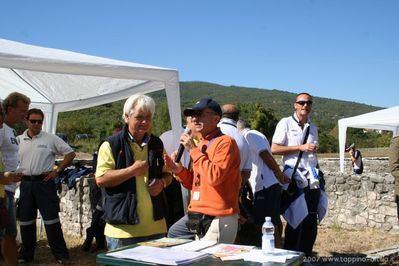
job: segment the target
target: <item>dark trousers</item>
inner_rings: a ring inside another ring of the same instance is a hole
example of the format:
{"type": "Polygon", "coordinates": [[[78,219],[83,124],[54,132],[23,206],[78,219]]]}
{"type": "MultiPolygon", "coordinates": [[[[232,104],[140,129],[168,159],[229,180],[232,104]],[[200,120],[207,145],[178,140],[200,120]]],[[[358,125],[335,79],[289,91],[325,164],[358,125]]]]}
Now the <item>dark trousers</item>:
{"type": "Polygon", "coordinates": [[[92,220],[89,228],[86,229],[86,238],[82,246],[82,250],[85,251],[89,251],[93,240],[95,237],[96,241],[96,246],[94,250],[92,251],[94,251],[105,248],[106,244],[106,241],[104,233],[105,226],[105,222],[102,218],[104,212],[96,208],[93,213],[92,216],[92,220]]]}
{"type": "Polygon", "coordinates": [[[175,179],[173,177],[173,179],[170,185],[165,188],[165,193],[167,201],[168,206],[168,210],[166,218],[167,227],[168,229],[176,222],[182,217],[184,216],[184,212],[182,196],[181,187],[180,183],[175,179]]]}
{"type": "MultiPolygon", "coordinates": [[[[281,186],[277,183],[267,188],[262,189],[254,194],[254,210],[255,222],[258,226],[259,230],[265,221],[265,217],[271,217],[272,222],[275,227],[277,233],[275,241],[276,246],[280,247],[281,243],[282,223],[280,217],[281,190],[281,186]]],[[[260,230],[257,237],[257,243],[261,244],[262,237],[262,233],[260,230]]]]}
{"type": "Polygon", "coordinates": [[[297,228],[295,229],[287,223],[285,230],[285,236],[284,249],[299,251],[304,252],[306,256],[311,256],[314,243],[315,243],[317,235],[317,209],[320,197],[320,189],[311,189],[306,188],[304,194],[305,192],[305,200],[307,204],[309,214],[307,216],[297,228]]]}
{"type": "Polygon", "coordinates": [[[20,228],[22,243],[20,254],[20,257],[29,260],[33,260],[36,243],[36,228],[37,210],[39,209],[43,220],[49,245],[53,254],[56,259],[64,259],[69,258],[69,255],[63,235],[58,214],[59,210],[59,199],[56,193],[55,183],[51,181],[46,182],[42,181],[22,181],[20,187],[20,197],[18,205],[18,211],[20,223],[20,228]]]}

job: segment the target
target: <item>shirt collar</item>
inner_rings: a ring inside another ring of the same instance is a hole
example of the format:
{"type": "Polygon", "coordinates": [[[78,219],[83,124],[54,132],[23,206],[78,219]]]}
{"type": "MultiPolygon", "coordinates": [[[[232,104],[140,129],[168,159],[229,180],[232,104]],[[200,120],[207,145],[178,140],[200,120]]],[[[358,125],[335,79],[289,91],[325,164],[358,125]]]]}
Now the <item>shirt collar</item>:
{"type": "MultiPolygon", "coordinates": [[[[292,116],[293,120],[298,124],[298,126],[302,127],[302,126],[299,121],[299,119],[295,111],[294,114],[292,116]]],[[[310,124],[310,122],[311,122],[309,117],[308,116],[307,121],[305,124],[308,123],[306,124],[310,124]]]]}
{"type": "Polygon", "coordinates": [[[204,140],[210,140],[216,136],[216,135],[220,134],[220,128],[218,127],[216,128],[214,129],[216,130],[214,130],[206,136],[205,136],[204,140]]]}
{"type": "Polygon", "coordinates": [[[26,129],[23,134],[24,140],[28,139],[27,138],[29,139],[38,138],[42,136],[43,134],[43,130],[41,130],[39,134],[36,135],[31,138],[28,134],[28,129],[26,129]]]}
{"type": "Polygon", "coordinates": [[[228,118],[222,118],[219,123],[220,124],[227,124],[233,126],[233,127],[237,127],[236,124],[237,126],[237,122],[235,120],[228,118]]]}
{"type": "MultiPolygon", "coordinates": [[[[148,145],[148,143],[150,139],[150,135],[146,134],[145,135],[143,138],[143,140],[140,146],[142,148],[147,145],[148,145]]],[[[137,144],[138,144],[135,139],[133,135],[128,131],[128,136],[129,140],[137,144]]]]}

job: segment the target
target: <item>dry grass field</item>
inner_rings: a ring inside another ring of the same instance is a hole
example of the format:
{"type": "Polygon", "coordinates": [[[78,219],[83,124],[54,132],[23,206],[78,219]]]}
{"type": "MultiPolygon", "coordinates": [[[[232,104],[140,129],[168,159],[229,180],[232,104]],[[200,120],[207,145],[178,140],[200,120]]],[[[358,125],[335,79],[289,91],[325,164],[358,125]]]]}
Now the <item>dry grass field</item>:
{"type": "MultiPolygon", "coordinates": [[[[362,256],[363,253],[372,250],[386,248],[398,245],[399,241],[399,234],[387,233],[377,230],[366,229],[360,230],[350,230],[339,228],[328,228],[320,225],[317,239],[314,250],[317,256],[324,257],[336,256],[341,257],[347,257],[362,256]]],[[[66,240],[70,253],[71,259],[68,265],[82,265],[87,266],[96,265],[95,260],[96,253],[83,252],[79,249],[84,239],[66,236],[66,240]]],[[[38,246],[36,252],[35,261],[28,265],[37,266],[47,266],[58,265],[55,261],[47,244],[47,240],[43,240],[38,243],[38,246]]],[[[333,264],[337,266],[341,264],[333,264]]]]}

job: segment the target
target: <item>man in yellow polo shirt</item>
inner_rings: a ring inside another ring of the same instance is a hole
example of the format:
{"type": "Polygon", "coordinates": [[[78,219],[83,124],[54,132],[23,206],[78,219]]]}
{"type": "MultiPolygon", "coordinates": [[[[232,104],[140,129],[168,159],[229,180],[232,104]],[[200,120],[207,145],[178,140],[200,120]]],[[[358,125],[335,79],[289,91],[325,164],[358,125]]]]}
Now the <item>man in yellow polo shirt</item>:
{"type": "Polygon", "coordinates": [[[164,169],[163,154],[165,153],[162,142],[159,138],[151,134],[152,120],[155,110],[155,102],[151,97],[144,95],[132,95],[125,103],[123,113],[125,124],[120,132],[108,138],[100,147],[96,172],[96,183],[102,190],[104,201],[104,220],[107,222],[104,233],[106,237],[108,250],[114,249],[128,245],[159,238],[165,235],[167,229],[165,219],[167,212],[167,206],[163,189],[172,182],[172,174],[164,169]]]}

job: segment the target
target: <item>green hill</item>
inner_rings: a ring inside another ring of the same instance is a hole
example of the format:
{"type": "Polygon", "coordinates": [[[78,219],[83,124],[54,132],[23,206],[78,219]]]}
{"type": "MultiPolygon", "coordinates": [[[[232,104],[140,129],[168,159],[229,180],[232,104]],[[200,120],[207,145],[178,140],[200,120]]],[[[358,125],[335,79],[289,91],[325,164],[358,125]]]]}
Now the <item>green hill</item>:
{"type": "MultiPolygon", "coordinates": [[[[221,104],[228,103],[233,103],[243,107],[259,104],[272,112],[276,119],[293,114],[293,102],[296,94],[284,91],[242,87],[234,86],[225,86],[204,82],[181,82],[180,85],[182,110],[192,105],[198,100],[202,98],[213,98],[221,104]]],[[[87,109],[63,113],[60,114],[57,126],[57,131],[66,133],[73,141],[76,134],[83,133],[94,134],[100,140],[111,133],[115,123],[121,122],[122,111],[124,100],[108,104],[87,109]]],[[[356,115],[381,109],[380,107],[345,101],[318,97],[314,97],[314,102],[312,114],[312,121],[318,125],[319,131],[336,139],[336,128],[338,119],[345,117],[350,117],[356,115]]],[[[154,133],[158,135],[164,131],[170,129],[169,119],[166,101],[166,95],[165,91],[159,91],[150,94],[155,100],[157,104],[156,113],[154,119],[154,133]]],[[[250,109],[246,108],[242,115],[249,120],[253,114],[250,109]]],[[[331,145],[335,146],[334,139],[330,139],[331,145]]]]}
{"type": "MultiPolygon", "coordinates": [[[[293,102],[296,94],[278,90],[271,90],[255,88],[251,88],[232,86],[225,86],[203,82],[181,82],[181,104],[183,108],[193,103],[198,99],[205,97],[210,97],[216,100],[221,104],[226,103],[254,103],[258,102],[267,108],[273,109],[278,119],[279,118],[293,114],[293,102]]],[[[320,121],[331,120],[335,123],[339,119],[377,110],[383,109],[379,107],[352,102],[330,99],[326,98],[314,97],[314,103],[312,118],[320,121]]]]}

